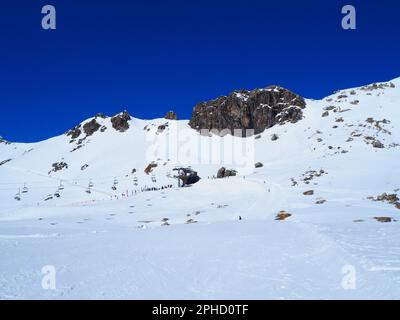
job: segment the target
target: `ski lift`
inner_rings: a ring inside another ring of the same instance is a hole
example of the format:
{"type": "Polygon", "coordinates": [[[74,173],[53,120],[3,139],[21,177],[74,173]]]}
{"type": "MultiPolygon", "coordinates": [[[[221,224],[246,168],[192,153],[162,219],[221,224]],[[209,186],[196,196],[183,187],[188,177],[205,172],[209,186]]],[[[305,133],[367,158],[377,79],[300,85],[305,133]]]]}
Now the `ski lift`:
{"type": "Polygon", "coordinates": [[[14,197],[14,199],[18,201],[22,200],[21,199],[20,192],[20,188],[18,192],[14,197]]]}
{"type": "Polygon", "coordinates": [[[26,183],[24,183],[24,186],[22,190],[22,193],[28,193],[28,188],[26,187],[26,183]]]}
{"type": "Polygon", "coordinates": [[[178,175],[174,175],[174,176],[178,181],[178,187],[183,187],[190,186],[193,184],[197,183],[201,179],[195,171],[189,166],[190,167],[185,168],[177,167],[179,168],[174,168],[173,170],[178,172],[178,175]]]}

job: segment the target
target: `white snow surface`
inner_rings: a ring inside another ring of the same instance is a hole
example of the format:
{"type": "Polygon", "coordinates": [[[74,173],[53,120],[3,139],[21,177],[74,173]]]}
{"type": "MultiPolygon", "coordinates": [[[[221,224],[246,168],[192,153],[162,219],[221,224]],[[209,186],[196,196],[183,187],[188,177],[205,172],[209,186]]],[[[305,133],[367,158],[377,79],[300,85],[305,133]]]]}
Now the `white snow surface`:
{"type": "MultiPolygon", "coordinates": [[[[389,217],[400,221],[400,211],[392,204],[366,199],[384,193],[400,193],[400,146],[400,78],[374,87],[342,90],[322,100],[307,100],[303,120],[270,128],[255,140],[255,162],[262,162],[263,168],[231,167],[238,170],[238,176],[224,179],[212,179],[223,163],[191,165],[203,179],[189,188],[177,188],[176,180],[167,176],[178,163],[166,158],[151,159],[159,165],[149,176],[143,172],[149,162],[148,151],[152,143],[147,137],[160,139],[168,135],[173,125],[188,132],[188,121],[131,119],[128,131],[121,133],[113,129],[109,118],[96,120],[107,130],[96,132],[82,142],[82,148],[70,152],[78,145],[64,134],[38,143],[0,143],[0,162],[11,159],[0,166],[0,299],[400,299],[400,222],[380,223],[374,217],[389,217]],[[56,269],[56,290],[42,289],[42,268],[49,265],[56,269]],[[325,172],[307,183],[303,179],[310,170],[325,172]],[[66,162],[69,168],[49,173],[55,162],[66,162]],[[282,209],[292,215],[282,222],[274,219],[282,209]],[[144,187],[161,187],[169,184],[174,186],[163,190],[141,192],[144,187]],[[350,267],[354,287],[343,286],[350,267]],[[61,183],[60,197],[44,201],[48,195],[54,195],[61,183]],[[385,147],[376,149],[370,143],[378,139],[385,147]],[[322,117],[325,107],[336,106],[326,117],[322,117]],[[21,201],[13,199],[20,189],[21,201]],[[158,126],[169,123],[165,130],[158,130],[158,126]],[[303,195],[308,189],[315,192],[310,196],[303,195]],[[90,194],[86,193],[89,183],[93,184],[90,194]],[[274,133],[280,138],[275,141],[270,140],[274,133]],[[117,190],[110,189],[116,179],[117,190]],[[28,188],[28,193],[22,193],[24,185],[28,188]]],[[[202,136],[192,129],[189,133],[203,141],[225,138],[202,136]]]]}

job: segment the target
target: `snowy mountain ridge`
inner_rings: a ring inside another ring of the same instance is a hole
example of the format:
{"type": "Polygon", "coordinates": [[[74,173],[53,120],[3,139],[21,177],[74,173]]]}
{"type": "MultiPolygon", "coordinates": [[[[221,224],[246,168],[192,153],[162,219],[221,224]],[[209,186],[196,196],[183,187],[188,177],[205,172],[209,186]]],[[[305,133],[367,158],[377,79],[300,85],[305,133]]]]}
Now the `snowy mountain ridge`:
{"type": "MultiPolygon", "coordinates": [[[[204,133],[192,128],[188,120],[155,119],[141,121],[124,111],[110,118],[100,114],[86,120],[62,135],[36,143],[0,143],[0,250],[4,258],[0,263],[0,298],[30,297],[57,298],[240,298],[398,298],[400,279],[399,189],[400,121],[400,77],[391,81],[342,90],[320,100],[304,99],[305,107],[281,123],[273,121],[281,116],[276,111],[265,113],[272,122],[256,123],[267,128],[248,137],[204,133]],[[36,283],[41,266],[49,263],[59,267],[60,287],[54,292],[43,291],[36,283]],[[173,169],[178,166],[191,166],[201,177],[200,182],[189,188],[178,188],[173,169]],[[356,289],[347,289],[342,280],[350,265],[357,273],[356,289]],[[216,180],[220,167],[238,171],[236,176],[216,180]],[[238,146],[240,162],[223,153],[232,146],[238,146]],[[41,245],[47,246],[47,253],[41,254],[41,245]]],[[[233,106],[224,121],[233,117],[240,129],[253,126],[246,117],[255,113],[236,113],[236,99],[247,100],[236,93],[227,105],[233,106]]],[[[195,123],[211,128],[217,123],[206,114],[200,114],[195,123]]],[[[205,103],[197,111],[204,112],[212,104],[205,103]]],[[[215,100],[224,105],[227,100],[215,100]]]]}

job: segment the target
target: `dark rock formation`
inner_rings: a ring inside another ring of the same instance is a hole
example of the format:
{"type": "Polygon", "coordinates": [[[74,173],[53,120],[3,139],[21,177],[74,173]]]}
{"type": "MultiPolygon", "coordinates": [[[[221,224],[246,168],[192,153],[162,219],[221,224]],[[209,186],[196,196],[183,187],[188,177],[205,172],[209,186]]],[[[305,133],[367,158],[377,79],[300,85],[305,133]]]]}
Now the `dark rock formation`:
{"type": "Polygon", "coordinates": [[[218,179],[225,178],[238,175],[237,174],[237,171],[233,170],[228,170],[224,167],[222,167],[218,170],[217,175],[217,177],[218,179]]]}
{"type": "Polygon", "coordinates": [[[158,126],[157,131],[157,133],[161,133],[165,131],[168,126],[168,123],[166,123],[166,124],[158,126]]]}
{"type": "Polygon", "coordinates": [[[151,163],[145,168],[144,172],[148,175],[152,172],[154,168],[158,167],[157,163],[151,163]]]}
{"type": "Polygon", "coordinates": [[[0,135],[0,144],[3,144],[1,143],[6,144],[8,145],[9,144],[12,144],[6,140],[2,137],[0,135]]]}
{"type": "Polygon", "coordinates": [[[395,220],[391,217],[375,217],[373,218],[379,222],[384,223],[389,223],[393,221],[397,221],[395,220]]]}
{"type": "Polygon", "coordinates": [[[171,111],[167,112],[167,113],[164,118],[168,120],[177,120],[177,116],[175,112],[174,111],[171,111]]]}
{"type": "Polygon", "coordinates": [[[280,211],[277,215],[275,220],[279,221],[283,221],[292,216],[292,214],[288,213],[285,211],[280,211]]]}
{"type": "Polygon", "coordinates": [[[86,136],[90,136],[94,134],[95,132],[99,130],[101,126],[96,120],[97,119],[92,119],[92,120],[84,124],[83,126],[84,134],[85,132],[86,136]]]}
{"type": "Polygon", "coordinates": [[[129,129],[129,122],[127,122],[131,120],[131,117],[127,111],[124,111],[111,118],[112,125],[114,129],[120,132],[124,132],[129,129]]]}
{"type": "Polygon", "coordinates": [[[255,168],[262,168],[263,166],[264,165],[260,162],[258,162],[255,164],[255,168]]]}
{"type": "Polygon", "coordinates": [[[81,134],[82,133],[81,128],[81,124],[77,125],[79,126],[76,126],[67,132],[66,135],[71,137],[71,139],[75,139],[79,137],[81,134]]]}
{"type": "Polygon", "coordinates": [[[52,168],[49,172],[50,175],[51,172],[55,172],[60,171],[64,169],[68,169],[68,164],[64,162],[57,162],[52,164],[52,168]]]}
{"type": "Polygon", "coordinates": [[[278,140],[279,138],[280,137],[276,134],[274,134],[271,136],[271,140],[274,141],[278,140]]]}
{"type": "Polygon", "coordinates": [[[302,119],[302,110],[305,106],[305,102],[303,98],[283,88],[276,86],[272,86],[264,89],[258,89],[251,91],[243,90],[234,92],[227,96],[223,96],[211,101],[200,103],[195,107],[189,124],[191,128],[198,130],[204,129],[221,131],[225,130],[229,133],[234,134],[233,129],[241,129],[242,137],[246,134],[245,129],[254,129],[254,134],[258,134],[271,127],[277,124],[282,124],[286,122],[296,122],[302,119]]]}
{"type": "Polygon", "coordinates": [[[372,144],[374,148],[384,148],[384,147],[383,143],[378,140],[375,140],[372,144]]]}
{"type": "Polygon", "coordinates": [[[97,113],[95,117],[95,118],[99,118],[106,119],[107,117],[105,114],[101,113],[97,113]]]}
{"type": "Polygon", "coordinates": [[[378,195],[375,200],[376,201],[386,201],[392,204],[393,204],[400,200],[399,199],[397,195],[398,194],[391,194],[383,193],[382,195],[378,195]]]}

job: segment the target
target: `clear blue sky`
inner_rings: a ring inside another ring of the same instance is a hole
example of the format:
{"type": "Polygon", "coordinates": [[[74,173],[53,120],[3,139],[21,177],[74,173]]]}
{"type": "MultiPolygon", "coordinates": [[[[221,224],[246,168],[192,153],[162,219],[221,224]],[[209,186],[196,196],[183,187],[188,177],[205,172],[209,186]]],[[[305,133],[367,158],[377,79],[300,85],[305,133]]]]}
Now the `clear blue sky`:
{"type": "Polygon", "coordinates": [[[400,76],[400,1],[390,0],[370,1],[296,0],[225,0],[212,1],[170,0],[144,1],[112,0],[50,0],[2,0],[1,5],[0,31],[1,39],[0,62],[0,135],[11,141],[36,141],[60,134],[82,120],[100,112],[111,115],[126,108],[134,117],[145,118],[161,117],[170,109],[174,109],[180,118],[189,118],[195,103],[229,93],[233,89],[262,87],[272,84],[279,84],[307,97],[320,98],[329,94],[334,90],[394,78],[400,76]],[[357,31],[344,31],[341,27],[341,6],[352,3],[357,8],[357,31]],[[41,30],[41,7],[46,4],[53,4],[57,10],[57,31],[41,30]]]}

